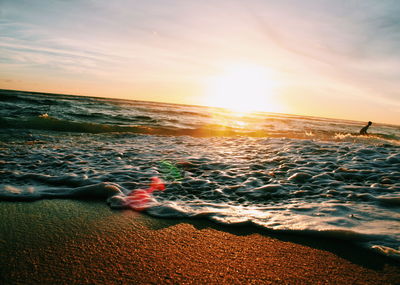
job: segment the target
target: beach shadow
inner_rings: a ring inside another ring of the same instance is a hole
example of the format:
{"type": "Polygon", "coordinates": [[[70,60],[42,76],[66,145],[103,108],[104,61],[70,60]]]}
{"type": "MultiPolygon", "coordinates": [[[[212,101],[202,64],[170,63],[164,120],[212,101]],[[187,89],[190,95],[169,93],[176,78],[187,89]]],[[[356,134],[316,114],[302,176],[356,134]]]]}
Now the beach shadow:
{"type": "MultiPolygon", "coordinates": [[[[258,227],[252,224],[225,225],[216,223],[203,218],[157,218],[149,215],[144,212],[140,213],[129,209],[122,210],[120,209],[111,209],[100,202],[110,213],[119,214],[123,214],[128,218],[139,218],[136,216],[141,216],[145,219],[142,220],[149,229],[154,230],[159,230],[175,226],[181,224],[187,224],[191,225],[198,230],[211,229],[226,232],[238,236],[245,236],[257,234],[286,242],[290,242],[317,249],[330,252],[340,257],[360,266],[377,271],[383,270],[386,265],[394,266],[400,270],[400,264],[399,260],[385,256],[371,249],[365,248],[350,240],[339,239],[313,235],[305,233],[291,233],[275,231],[264,228],[258,227]]],[[[86,210],[87,205],[91,204],[98,207],[99,201],[92,201],[82,200],[86,210]]],[[[16,202],[4,201],[2,203],[10,203],[14,204],[16,202]]],[[[21,200],[19,202],[26,202],[21,200]]]]}
{"type": "Polygon", "coordinates": [[[222,231],[238,236],[245,236],[254,234],[258,234],[286,242],[290,242],[330,252],[340,257],[360,266],[377,271],[383,270],[386,265],[394,266],[400,269],[400,262],[393,258],[385,256],[374,250],[365,248],[350,240],[345,240],[337,239],[321,236],[317,236],[305,233],[306,234],[280,232],[258,227],[250,224],[246,225],[241,224],[236,226],[234,225],[227,225],[217,224],[211,221],[199,218],[185,219],[161,219],[156,218],[157,222],[150,225],[151,229],[157,230],[181,224],[189,224],[198,230],[211,229],[222,231]]]}

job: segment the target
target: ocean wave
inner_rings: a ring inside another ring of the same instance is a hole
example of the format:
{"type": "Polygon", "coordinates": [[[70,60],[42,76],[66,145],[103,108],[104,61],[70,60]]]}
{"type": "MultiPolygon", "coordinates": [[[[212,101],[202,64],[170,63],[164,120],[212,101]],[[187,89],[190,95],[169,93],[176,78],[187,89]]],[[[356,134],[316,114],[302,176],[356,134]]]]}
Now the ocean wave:
{"type": "Polygon", "coordinates": [[[69,102],[64,100],[61,100],[61,98],[58,98],[58,100],[53,100],[55,99],[51,96],[30,96],[28,95],[33,95],[36,93],[22,92],[17,92],[17,94],[10,94],[10,92],[5,90],[0,90],[0,101],[6,102],[10,102],[28,105],[48,106],[61,105],[69,104],[69,102]]]}
{"type": "Polygon", "coordinates": [[[136,119],[141,121],[141,125],[121,125],[71,121],[56,118],[45,114],[43,114],[36,117],[28,117],[24,119],[18,119],[0,118],[0,128],[33,129],[52,131],[92,133],[134,133],[156,135],[161,135],[182,136],[186,135],[198,137],[223,136],[252,136],[257,137],[264,136],[268,136],[268,133],[257,131],[237,129],[221,125],[214,124],[191,128],[184,128],[169,126],[159,126],[152,124],[145,125],[145,121],[151,122],[155,122],[155,120],[146,116],[135,116],[132,121],[136,119]]]}
{"type": "Polygon", "coordinates": [[[0,200],[17,201],[30,201],[40,199],[68,198],[83,199],[106,199],[116,195],[124,195],[120,186],[114,183],[109,183],[104,182],[100,183],[85,186],[70,188],[65,188],[59,187],[55,188],[47,187],[20,186],[4,185],[0,186],[0,200]]]}
{"type": "MultiPolygon", "coordinates": [[[[175,201],[163,201],[152,197],[142,205],[139,210],[158,218],[204,218],[220,224],[235,226],[253,226],[278,233],[286,233],[318,237],[331,238],[361,243],[385,255],[400,260],[400,250],[394,246],[390,247],[386,243],[393,243],[390,237],[361,230],[340,228],[334,225],[322,224],[311,221],[309,216],[304,217],[299,216],[291,217],[283,212],[279,211],[278,207],[273,208],[247,207],[216,203],[195,201],[191,202],[175,201]]],[[[116,183],[102,182],[78,187],[57,188],[45,187],[0,185],[0,200],[11,201],[32,201],[40,199],[60,199],[99,200],[106,201],[112,209],[127,209],[131,208],[128,202],[130,198],[130,191],[116,183]]]]}
{"type": "Polygon", "coordinates": [[[71,132],[90,133],[100,133],[121,132],[142,133],[146,133],[146,130],[140,127],[132,126],[122,126],[114,125],[100,124],[85,122],[77,122],[59,119],[46,115],[48,114],[43,114],[37,117],[33,117],[22,119],[10,119],[0,118],[0,122],[1,128],[29,129],[33,129],[51,131],[71,132]]]}
{"type": "MultiPolygon", "coordinates": [[[[0,118],[0,129],[30,129],[61,132],[94,133],[125,133],[155,135],[178,136],[209,137],[234,137],[238,136],[257,137],[292,138],[301,139],[313,139],[329,141],[356,142],[376,144],[383,144],[387,143],[396,145],[400,145],[400,140],[397,136],[393,135],[372,134],[367,136],[361,136],[357,134],[341,134],[334,131],[317,131],[311,132],[303,131],[281,130],[272,129],[266,130],[261,129],[255,130],[237,127],[215,124],[196,125],[189,127],[180,126],[180,122],[175,119],[175,123],[171,122],[163,122],[169,124],[163,126],[162,123],[148,116],[136,116],[124,119],[125,123],[116,125],[110,122],[109,124],[92,122],[74,121],[64,119],[60,119],[50,116],[45,113],[38,116],[30,116],[18,119],[4,118],[0,118]],[[134,123],[136,119],[138,125],[131,125],[127,123],[134,123]]],[[[111,117],[104,118],[102,114],[81,115],[88,120],[97,121],[104,121],[104,119],[114,119],[111,117]]],[[[115,118],[115,121],[121,122],[121,118],[115,118]]]]}
{"type": "Polygon", "coordinates": [[[12,201],[63,198],[105,201],[113,208],[126,208],[133,199],[130,191],[146,188],[150,178],[156,176],[165,180],[166,190],[155,194],[146,206],[147,213],[159,217],[201,217],[228,225],[253,225],[270,231],[284,231],[356,240],[385,254],[396,255],[400,238],[398,229],[400,180],[399,127],[373,123],[368,136],[359,135],[360,123],[347,121],[279,114],[237,114],[206,108],[134,101],[51,95],[18,92],[8,96],[11,101],[3,101],[4,108],[0,109],[0,200],[12,201]],[[10,96],[28,97],[32,100],[53,100],[59,103],[44,105],[25,100],[12,102],[10,96]]]}
{"type": "Polygon", "coordinates": [[[0,90],[0,98],[4,100],[5,107],[0,110],[0,129],[16,129],[39,130],[59,132],[94,133],[125,133],[157,135],[205,137],[233,137],[237,136],[256,137],[294,138],[308,140],[335,141],[355,143],[380,144],[400,144],[400,130],[398,126],[375,124],[371,127],[371,134],[367,136],[361,136],[357,133],[362,125],[359,122],[283,114],[265,113],[260,112],[256,113],[239,114],[219,108],[169,104],[126,100],[37,93],[4,90],[0,90]]]}

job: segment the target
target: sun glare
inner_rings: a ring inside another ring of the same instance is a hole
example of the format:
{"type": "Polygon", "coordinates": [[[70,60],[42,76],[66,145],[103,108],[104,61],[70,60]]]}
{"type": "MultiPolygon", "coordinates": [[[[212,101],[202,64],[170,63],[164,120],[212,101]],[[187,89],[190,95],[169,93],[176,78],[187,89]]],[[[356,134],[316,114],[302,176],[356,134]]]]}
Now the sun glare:
{"type": "Polygon", "coordinates": [[[276,97],[275,89],[277,84],[271,71],[261,66],[253,65],[244,65],[243,64],[228,67],[220,74],[209,78],[206,85],[206,100],[205,104],[210,106],[226,108],[236,112],[268,111],[275,112],[279,112],[280,110],[276,97]]]}

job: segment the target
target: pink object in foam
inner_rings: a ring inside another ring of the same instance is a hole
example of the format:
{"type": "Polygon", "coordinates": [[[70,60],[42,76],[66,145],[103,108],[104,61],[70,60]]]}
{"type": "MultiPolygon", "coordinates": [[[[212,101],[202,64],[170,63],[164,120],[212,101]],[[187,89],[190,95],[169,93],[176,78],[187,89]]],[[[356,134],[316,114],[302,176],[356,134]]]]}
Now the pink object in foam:
{"type": "Polygon", "coordinates": [[[151,193],[155,191],[164,191],[165,189],[165,185],[160,178],[156,177],[152,177],[150,187],[147,189],[136,189],[132,191],[131,192],[127,198],[126,203],[128,206],[137,211],[141,211],[147,208],[148,206],[148,202],[153,198],[151,193]]]}

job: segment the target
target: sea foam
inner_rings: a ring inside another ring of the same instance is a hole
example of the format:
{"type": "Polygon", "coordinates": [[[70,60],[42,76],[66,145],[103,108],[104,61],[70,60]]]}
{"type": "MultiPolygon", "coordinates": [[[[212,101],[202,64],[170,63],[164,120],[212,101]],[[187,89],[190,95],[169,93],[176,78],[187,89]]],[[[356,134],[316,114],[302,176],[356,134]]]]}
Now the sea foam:
{"type": "Polygon", "coordinates": [[[253,225],[269,231],[282,231],[352,240],[388,255],[398,257],[400,241],[399,223],[400,177],[399,127],[387,125],[372,125],[373,136],[359,136],[356,122],[274,114],[255,114],[239,117],[217,109],[213,110],[196,107],[165,104],[37,94],[18,93],[4,98],[4,107],[0,112],[0,199],[9,201],[47,199],[80,199],[104,201],[114,208],[128,208],[131,190],[148,188],[151,177],[159,177],[164,180],[166,191],[153,193],[142,211],[159,218],[200,217],[228,225],[253,225]]]}

